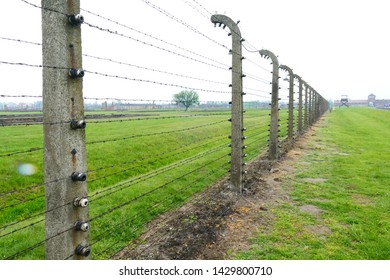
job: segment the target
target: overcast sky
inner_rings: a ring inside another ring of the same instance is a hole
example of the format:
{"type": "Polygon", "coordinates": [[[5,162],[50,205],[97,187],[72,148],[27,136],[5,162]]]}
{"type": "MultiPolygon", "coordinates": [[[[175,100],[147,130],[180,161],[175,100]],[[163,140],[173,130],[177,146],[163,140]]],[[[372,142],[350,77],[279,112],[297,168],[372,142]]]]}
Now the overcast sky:
{"type": "MultiPolygon", "coordinates": [[[[237,1],[215,0],[168,0],[164,1],[126,0],[81,0],[82,8],[112,20],[108,21],[84,11],[85,22],[125,35],[119,36],[98,30],[87,25],[82,25],[83,47],[83,68],[89,71],[121,76],[125,79],[107,78],[88,72],[84,78],[84,97],[110,97],[136,99],[170,100],[172,95],[186,88],[195,88],[203,100],[229,100],[231,74],[228,69],[232,60],[227,51],[231,46],[231,40],[226,31],[210,23],[210,14],[219,13],[230,17],[235,21],[240,20],[239,27],[245,40],[243,54],[246,58],[243,69],[247,76],[244,80],[245,91],[249,93],[245,100],[264,100],[270,91],[271,69],[270,61],[264,59],[255,51],[265,48],[279,56],[280,63],[288,66],[327,99],[338,100],[343,93],[354,99],[365,99],[372,92],[380,99],[390,99],[390,85],[387,68],[390,64],[390,50],[389,29],[390,25],[389,6],[385,0],[315,0],[243,0],[237,1]],[[101,58],[122,62],[122,64],[109,62],[101,58]],[[152,3],[167,12],[153,8],[152,3]]],[[[0,21],[0,37],[19,39],[41,43],[41,11],[19,0],[3,0],[3,12],[0,21]]],[[[41,95],[41,69],[0,64],[1,85],[0,94],[20,94],[41,95]]],[[[41,64],[41,46],[19,43],[0,39],[0,61],[41,64]]],[[[282,80],[287,74],[281,71],[281,97],[287,98],[287,82],[282,80]]],[[[40,6],[40,0],[27,0],[40,6]]]]}

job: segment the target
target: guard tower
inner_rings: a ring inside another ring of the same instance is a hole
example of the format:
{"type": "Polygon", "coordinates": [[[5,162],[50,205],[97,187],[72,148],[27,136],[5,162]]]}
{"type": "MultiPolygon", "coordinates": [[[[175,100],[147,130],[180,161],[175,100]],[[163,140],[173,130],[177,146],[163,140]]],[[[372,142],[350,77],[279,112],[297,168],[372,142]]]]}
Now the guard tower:
{"type": "Polygon", "coordinates": [[[348,96],[346,95],[342,95],[341,98],[341,103],[339,107],[344,106],[349,107],[348,100],[348,96]]]}

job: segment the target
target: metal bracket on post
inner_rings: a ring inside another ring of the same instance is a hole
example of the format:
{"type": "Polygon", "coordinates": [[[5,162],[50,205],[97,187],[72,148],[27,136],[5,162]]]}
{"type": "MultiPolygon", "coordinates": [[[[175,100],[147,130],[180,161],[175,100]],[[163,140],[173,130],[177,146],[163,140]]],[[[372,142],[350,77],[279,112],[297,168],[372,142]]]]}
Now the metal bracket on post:
{"type": "Polygon", "coordinates": [[[231,186],[238,192],[242,192],[243,172],[244,174],[243,165],[243,157],[244,155],[242,147],[244,146],[243,142],[244,138],[243,133],[244,129],[243,124],[243,85],[242,80],[243,76],[242,69],[242,40],[241,33],[237,25],[237,23],[225,15],[216,14],[211,16],[211,23],[227,26],[230,30],[232,38],[232,48],[231,52],[232,56],[232,85],[231,83],[232,91],[232,101],[231,134],[231,180],[231,186]]]}
{"type": "Polygon", "coordinates": [[[259,51],[261,57],[271,58],[273,66],[272,78],[271,109],[270,133],[269,146],[269,160],[278,160],[278,141],[279,119],[279,63],[276,55],[269,51],[264,49],[259,51]]]}
{"type": "Polygon", "coordinates": [[[84,104],[82,89],[84,72],[82,66],[81,25],[85,19],[79,14],[80,8],[80,0],[58,1],[42,0],[42,41],[43,65],[61,66],[66,65],[67,70],[43,67],[43,119],[45,123],[61,123],[67,120],[71,120],[70,125],[56,125],[44,126],[44,165],[46,208],[45,230],[46,240],[46,259],[56,260],[65,259],[87,259],[91,252],[90,245],[89,223],[79,221],[89,221],[88,206],[88,193],[85,170],[87,170],[85,137],[84,104]],[[60,178],[70,178],[67,180],[57,180],[60,178]],[[53,14],[52,10],[60,12],[53,14]]]}
{"type": "Polygon", "coordinates": [[[288,72],[289,74],[289,112],[288,117],[289,115],[288,122],[288,139],[290,143],[290,145],[293,140],[293,135],[294,113],[294,74],[292,70],[292,69],[285,65],[281,65],[280,68],[281,69],[288,72]]]}
{"type": "Polygon", "coordinates": [[[294,74],[294,78],[298,79],[299,83],[299,91],[298,108],[298,134],[302,134],[303,130],[303,126],[302,117],[303,116],[302,111],[303,106],[302,101],[302,95],[303,87],[302,89],[303,82],[302,78],[296,74],[294,74]]]}

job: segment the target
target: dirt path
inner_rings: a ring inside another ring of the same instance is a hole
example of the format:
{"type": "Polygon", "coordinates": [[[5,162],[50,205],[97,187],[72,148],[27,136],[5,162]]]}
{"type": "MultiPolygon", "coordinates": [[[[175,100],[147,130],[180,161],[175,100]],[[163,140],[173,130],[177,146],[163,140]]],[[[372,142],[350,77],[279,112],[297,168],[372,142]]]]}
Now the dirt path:
{"type": "Polygon", "coordinates": [[[316,129],[322,124],[321,119],[317,124],[296,141],[293,148],[279,161],[271,165],[263,156],[248,164],[248,172],[245,193],[239,196],[230,190],[228,181],[224,180],[197,195],[188,203],[180,208],[162,215],[147,226],[147,231],[133,244],[117,255],[115,259],[228,259],[234,257],[235,252],[248,249],[251,244],[249,239],[255,236],[259,230],[264,231],[272,227],[273,218],[271,209],[281,203],[289,200],[289,191],[282,187],[283,180],[294,172],[294,163],[309,151],[306,144],[315,133],[316,129]]]}

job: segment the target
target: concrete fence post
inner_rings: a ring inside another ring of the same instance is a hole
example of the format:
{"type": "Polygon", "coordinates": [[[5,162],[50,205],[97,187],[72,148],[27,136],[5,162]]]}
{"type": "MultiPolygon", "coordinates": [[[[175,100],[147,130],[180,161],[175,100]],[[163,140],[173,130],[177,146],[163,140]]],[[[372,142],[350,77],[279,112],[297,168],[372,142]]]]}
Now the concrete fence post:
{"type": "Polygon", "coordinates": [[[231,69],[232,73],[232,81],[231,88],[232,88],[231,123],[231,186],[238,192],[242,192],[242,185],[244,169],[243,157],[246,156],[244,152],[244,140],[245,138],[243,134],[244,130],[243,123],[243,84],[242,80],[243,76],[242,67],[242,44],[243,40],[237,24],[231,19],[224,15],[216,14],[211,16],[211,22],[220,26],[227,26],[230,30],[229,34],[232,38],[232,48],[231,52],[232,56],[232,65],[231,69]]]}
{"type": "Polygon", "coordinates": [[[289,74],[289,103],[288,122],[288,139],[290,143],[293,141],[294,133],[293,134],[294,122],[294,74],[292,70],[292,69],[285,65],[281,65],[280,68],[283,70],[287,71],[289,74]]]}
{"type": "Polygon", "coordinates": [[[279,67],[279,63],[276,55],[275,55],[270,51],[266,50],[262,50],[259,52],[262,57],[271,58],[273,67],[272,76],[271,111],[270,116],[271,116],[269,133],[270,131],[269,146],[269,160],[278,160],[278,145],[279,123],[279,67]]]}
{"type": "Polygon", "coordinates": [[[303,103],[302,105],[303,100],[302,96],[303,86],[303,81],[301,77],[295,74],[294,73],[294,78],[298,79],[299,83],[299,88],[298,107],[298,134],[302,134],[303,130],[303,111],[302,113],[303,107],[303,103]]]}
{"type": "Polygon", "coordinates": [[[304,107],[304,129],[306,130],[308,127],[308,98],[309,90],[309,86],[304,80],[305,90],[304,107]]]}
{"type": "Polygon", "coordinates": [[[88,193],[86,179],[86,157],[84,107],[82,89],[82,78],[84,73],[82,69],[81,28],[83,17],[79,15],[80,7],[80,0],[59,1],[42,0],[42,28],[43,70],[43,108],[44,134],[44,167],[46,207],[46,219],[45,223],[46,235],[46,259],[87,259],[89,255],[88,193]]]}
{"type": "Polygon", "coordinates": [[[312,87],[309,87],[309,93],[308,110],[308,124],[310,127],[313,123],[312,113],[313,109],[312,104],[313,106],[313,91],[312,87]]]}
{"type": "Polygon", "coordinates": [[[314,96],[314,105],[313,103],[314,109],[314,122],[316,122],[317,121],[319,116],[318,105],[318,100],[319,96],[318,92],[315,91],[314,96]]]}

